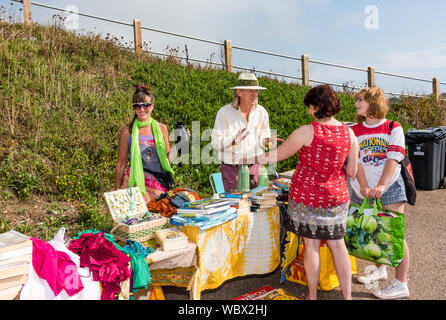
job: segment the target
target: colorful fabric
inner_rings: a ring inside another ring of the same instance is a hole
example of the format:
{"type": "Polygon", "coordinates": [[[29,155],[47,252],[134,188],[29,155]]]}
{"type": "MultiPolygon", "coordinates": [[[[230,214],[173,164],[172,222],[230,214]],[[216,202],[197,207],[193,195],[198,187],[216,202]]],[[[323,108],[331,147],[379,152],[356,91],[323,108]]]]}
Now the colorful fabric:
{"type": "MultiPolygon", "coordinates": [[[[149,173],[145,172],[144,173],[144,180],[145,188],[146,192],[150,191],[147,189],[151,189],[163,192],[168,192],[169,190],[160,183],[156,178],[156,177],[149,173]]],[[[124,178],[123,188],[124,188],[129,185],[129,183],[130,169],[128,168],[126,172],[126,174],[124,178]]]]}
{"type": "Polygon", "coordinates": [[[131,240],[127,240],[126,242],[127,244],[122,248],[125,250],[132,253],[132,254],[136,254],[141,256],[145,258],[148,255],[154,251],[153,248],[149,247],[146,247],[140,243],[136,241],[131,240]]]}
{"type": "Polygon", "coordinates": [[[114,236],[110,234],[102,232],[94,228],[90,230],[85,230],[77,234],[73,239],[79,239],[81,235],[86,234],[94,234],[94,235],[99,233],[103,234],[105,239],[109,242],[118,250],[124,254],[129,256],[131,260],[132,278],[132,291],[136,293],[139,289],[146,288],[151,282],[151,276],[150,271],[147,264],[145,260],[145,252],[152,252],[154,248],[148,247],[144,250],[142,249],[144,246],[140,243],[141,247],[139,251],[134,249],[139,246],[137,244],[135,248],[131,249],[126,246],[122,247],[116,242],[114,240],[114,236]]]}
{"type": "Polygon", "coordinates": [[[199,264],[191,283],[191,299],[200,299],[201,291],[208,289],[215,289],[228,279],[254,274],[264,274],[274,271],[279,264],[280,256],[279,237],[280,233],[279,216],[279,207],[273,207],[266,211],[243,213],[235,219],[213,228],[202,230],[196,227],[182,227],[182,231],[188,236],[191,241],[197,244],[199,264]]]}
{"type": "Polygon", "coordinates": [[[350,151],[351,140],[349,130],[346,125],[339,126],[335,125],[324,125],[316,122],[312,122],[314,133],[311,145],[303,147],[299,153],[299,160],[295,171],[292,177],[289,193],[288,213],[295,226],[295,233],[304,237],[316,239],[340,239],[344,238],[349,202],[349,194],[346,181],[345,161],[350,151]]]}
{"type": "Polygon", "coordinates": [[[67,253],[60,251],[56,251],[53,246],[46,242],[37,238],[31,238],[33,245],[33,252],[32,263],[35,273],[41,278],[47,280],[48,284],[55,296],[58,296],[60,292],[64,289],[69,296],[73,296],[79,292],[84,288],[75,263],[71,259],[67,253]]]}
{"type": "Polygon", "coordinates": [[[100,232],[95,234],[91,233],[82,233],[78,239],[74,239],[70,242],[69,249],[80,256],[80,267],[89,267],[92,273],[95,281],[100,281],[103,288],[101,298],[103,300],[114,300],[116,296],[121,290],[120,283],[132,276],[128,266],[131,259],[126,255],[115,247],[115,245],[105,238],[104,233],[100,232]]]}
{"type": "MultiPolygon", "coordinates": [[[[393,159],[399,162],[403,160],[406,154],[405,149],[405,138],[403,129],[400,123],[394,121],[391,130],[390,127],[391,120],[384,119],[374,125],[367,125],[365,122],[351,126],[357,138],[359,147],[359,155],[358,164],[363,166],[368,185],[371,189],[375,188],[381,178],[383,171],[388,159],[393,159]]],[[[351,185],[357,196],[364,200],[364,198],[360,191],[360,186],[358,180],[354,178],[351,181],[351,185]]],[[[385,191],[397,180],[400,175],[401,168],[399,163],[394,174],[387,186],[385,191]]]]}

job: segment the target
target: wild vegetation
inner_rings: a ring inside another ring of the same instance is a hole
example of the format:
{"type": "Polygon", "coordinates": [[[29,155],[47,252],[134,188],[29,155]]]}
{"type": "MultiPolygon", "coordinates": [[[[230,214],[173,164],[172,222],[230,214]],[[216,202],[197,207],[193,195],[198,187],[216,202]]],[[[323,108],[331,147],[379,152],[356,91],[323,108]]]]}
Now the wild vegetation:
{"type": "MultiPolygon", "coordinates": [[[[63,30],[58,24],[43,26],[35,24],[30,26],[5,22],[0,23],[0,233],[12,228],[45,239],[51,238],[60,226],[65,226],[70,236],[84,229],[96,228],[107,232],[113,227],[102,194],[113,189],[119,130],[130,121],[132,115],[131,98],[135,84],[149,84],[155,92],[155,106],[153,117],[173,130],[176,121],[182,121],[191,132],[193,140],[200,144],[201,149],[192,149],[190,160],[211,141],[200,135],[212,127],[218,109],[232,100],[232,90],[227,89],[236,83],[237,74],[213,68],[181,63],[174,55],[162,60],[151,55],[138,56],[121,46],[117,38],[106,39],[91,33],[81,35],[63,30]],[[199,124],[199,131],[192,123],[199,124]]],[[[302,100],[309,88],[266,77],[259,77],[261,85],[269,88],[259,94],[259,102],[269,111],[271,127],[285,139],[294,129],[311,121],[302,100]]],[[[204,196],[210,195],[209,174],[219,170],[219,164],[199,164],[173,165],[176,173],[175,187],[191,188],[204,196]]],[[[405,129],[418,125],[428,125],[430,116],[440,116],[433,101],[412,103],[404,100],[390,113],[389,118],[402,121],[405,129]],[[413,117],[415,111],[419,117],[413,117]]],[[[340,92],[339,97],[343,107],[337,118],[342,121],[354,121],[354,101],[349,93],[340,92]]],[[[291,169],[296,165],[297,156],[278,164],[277,172],[291,169]]]]}

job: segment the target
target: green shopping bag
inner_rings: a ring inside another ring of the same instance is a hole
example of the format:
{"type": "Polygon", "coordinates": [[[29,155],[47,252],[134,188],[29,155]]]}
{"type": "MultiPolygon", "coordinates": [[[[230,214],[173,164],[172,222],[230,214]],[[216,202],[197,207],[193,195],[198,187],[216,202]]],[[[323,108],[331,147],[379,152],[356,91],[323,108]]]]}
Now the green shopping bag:
{"type": "Polygon", "coordinates": [[[349,214],[347,220],[347,228],[345,238],[346,247],[351,255],[358,258],[396,267],[400,264],[404,256],[404,245],[405,223],[404,214],[395,211],[383,210],[380,199],[374,199],[372,208],[367,197],[363,202],[360,206],[353,204],[350,205],[349,214]]]}

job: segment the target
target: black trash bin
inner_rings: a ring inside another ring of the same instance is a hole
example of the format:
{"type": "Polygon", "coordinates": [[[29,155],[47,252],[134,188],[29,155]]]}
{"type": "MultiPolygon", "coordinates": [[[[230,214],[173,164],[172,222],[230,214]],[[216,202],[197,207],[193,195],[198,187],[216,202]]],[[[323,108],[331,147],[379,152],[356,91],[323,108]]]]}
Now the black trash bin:
{"type": "Polygon", "coordinates": [[[437,128],[419,129],[414,129],[407,131],[405,135],[406,143],[408,146],[409,156],[412,166],[415,183],[417,189],[433,190],[444,187],[445,180],[446,160],[446,128],[438,127],[437,128]]]}

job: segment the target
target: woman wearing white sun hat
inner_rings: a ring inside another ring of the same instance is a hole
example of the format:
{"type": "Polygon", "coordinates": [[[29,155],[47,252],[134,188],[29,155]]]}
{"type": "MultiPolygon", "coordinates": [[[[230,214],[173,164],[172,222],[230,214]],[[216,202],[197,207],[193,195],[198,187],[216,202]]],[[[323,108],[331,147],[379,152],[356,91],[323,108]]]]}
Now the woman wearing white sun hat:
{"type": "MultiPolygon", "coordinates": [[[[217,113],[211,137],[211,143],[218,159],[222,162],[221,170],[224,187],[226,192],[235,191],[237,188],[239,164],[244,157],[252,157],[263,153],[265,148],[275,144],[278,141],[284,141],[276,136],[271,136],[271,132],[269,124],[269,116],[264,107],[258,104],[258,91],[267,89],[259,86],[259,82],[255,75],[250,73],[241,73],[237,80],[236,86],[229,88],[234,90],[234,98],[233,102],[222,107],[217,113]]],[[[257,183],[259,172],[262,165],[253,164],[248,166],[253,180],[257,183]]]]}

